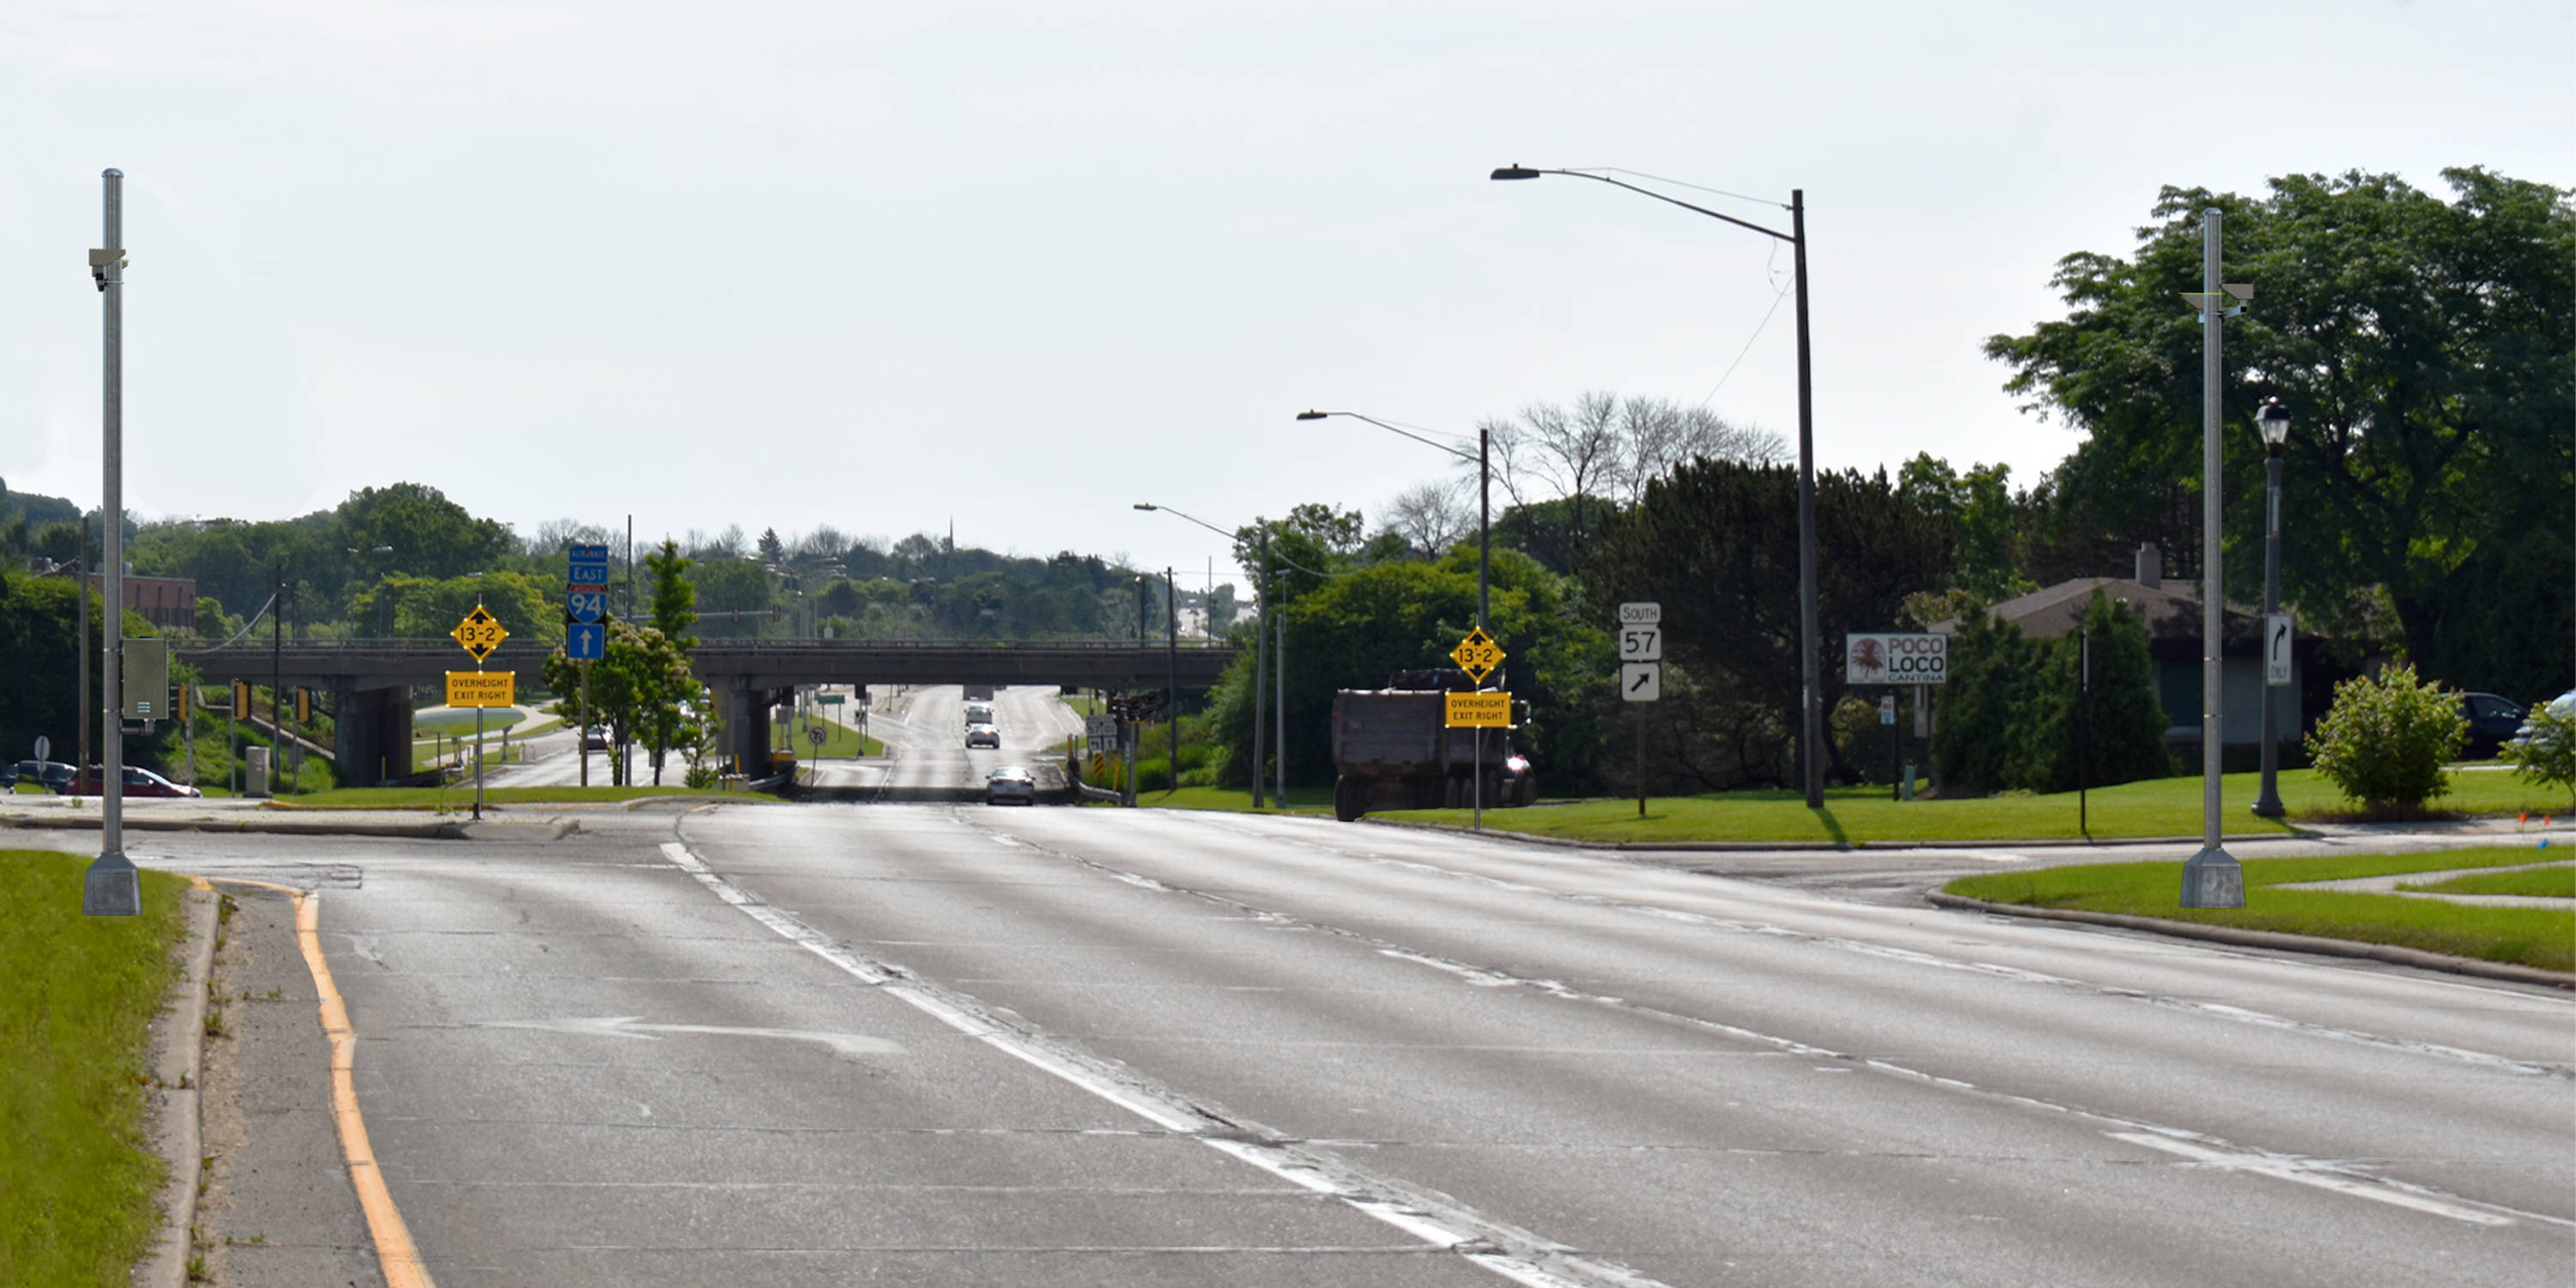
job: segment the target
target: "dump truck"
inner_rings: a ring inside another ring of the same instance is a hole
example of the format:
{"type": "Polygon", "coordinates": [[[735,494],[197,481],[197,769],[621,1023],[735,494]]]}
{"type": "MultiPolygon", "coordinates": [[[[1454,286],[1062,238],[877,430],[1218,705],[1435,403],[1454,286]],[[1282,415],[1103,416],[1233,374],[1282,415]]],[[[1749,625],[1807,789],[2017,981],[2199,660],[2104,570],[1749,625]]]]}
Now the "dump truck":
{"type": "Polygon", "coordinates": [[[1448,693],[1475,691],[1476,685],[1460,670],[1398,671],[1383,690],[1339,690],[1333,707],[1333,755],[1336,768],[1335,813],[1341,821],[1354,821],[1373,810],[1465,807],[1477,801],[1477,774],[1482,773],[1482,803],[1489,808],[1533,803],[1536,785],[1526,760],[1513,751],[1509,728],[1447,728],[1446,705],[1448,693]]]}

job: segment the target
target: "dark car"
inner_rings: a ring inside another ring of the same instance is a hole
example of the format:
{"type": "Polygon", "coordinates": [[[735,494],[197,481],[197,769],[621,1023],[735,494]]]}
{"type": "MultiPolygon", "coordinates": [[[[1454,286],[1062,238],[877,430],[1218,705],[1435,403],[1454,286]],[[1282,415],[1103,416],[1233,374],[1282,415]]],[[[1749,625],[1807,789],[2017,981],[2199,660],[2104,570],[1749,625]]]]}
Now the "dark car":
{"type": "MultiPolygon", "coordinates": [[[[178,798],[203,796],[198,788],[175,783],[151,771],[129,766],[122,769],[123,796],[127,798],[178,798]]],[[[100,795],[104,767],[93,765],[79,776],[78,780],[66,794],[88,796],[100,795]]]]}
{"type": "Polygon", "coordinates": [[[599,725],[591,725],[582,730],[582,746],[584,751],[605,751],[610,749],[609,729],[605,726],[599,725]]]}
{"type": "Polygon", "coordinates": [[[16,782],[40,785],[59,794],[66,789],[75,776],[74,767],[68,763],[32,759],[16,762],[16,782]]]}
{"type": "Polygon", "coordinates": [[[1005,767],[994,772],[988,777],[987,792],[988,804],[996,806],[1011,802],[1033,806],[1036,796],[1036,784],[1034,776],[1028,769],[1021,767],[1005,767]]]}
{"type": "Polygon", "coordinates": [[[2467,721],[2467,736],[2463,751],[2464,757],[2474,760],[2490,759],[2496,756],[2504,743],[2517,735],[2527,714],[2523,706],[2496,694],[2472,692],[2461,694],[2462,711],[2467,721]]]}

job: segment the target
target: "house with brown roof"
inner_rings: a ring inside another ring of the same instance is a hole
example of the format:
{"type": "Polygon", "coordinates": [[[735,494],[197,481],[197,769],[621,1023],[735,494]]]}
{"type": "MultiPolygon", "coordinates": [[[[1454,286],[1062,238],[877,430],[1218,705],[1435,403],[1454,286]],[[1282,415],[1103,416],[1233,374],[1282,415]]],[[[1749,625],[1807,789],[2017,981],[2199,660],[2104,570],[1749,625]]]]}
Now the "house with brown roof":
{"type": "MultiPolygon", "coordinates": [[[[2157,694],[2168,720],[2167,741],[2178,749],[2197,749],[2202,738],[2203,613],[2194,582],[2165,582],[2160,551],[2151,543],[2138,549],[2133,577],[2075,578],[1993,605],[1989,613],[2034,638],[2058,638],[2076,630],[2096,589],[2142,620],[2148,634],[2157,694]]],[[[2315,641],[2303,636],[2294,638],[2292,683],[2281,688],[2264,686],[2258,613],[2222,607],[2222,746],[2260,744],[2260,703],[2268,693],[2274,704],[2276,737],[2290,743],[2302,735],[2299,679],[2315,641]]],[[[1930,626],[1932,633],[1952,634],[1959,625],[1955,619],[1930,626]]]]}

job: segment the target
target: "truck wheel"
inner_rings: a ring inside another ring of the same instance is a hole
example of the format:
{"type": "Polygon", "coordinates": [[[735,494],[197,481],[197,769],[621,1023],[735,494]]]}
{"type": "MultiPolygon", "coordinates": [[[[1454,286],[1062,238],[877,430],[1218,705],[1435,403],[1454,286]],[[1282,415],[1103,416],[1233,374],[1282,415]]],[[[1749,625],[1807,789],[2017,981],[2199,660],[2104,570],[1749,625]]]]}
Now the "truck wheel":
{"type": "Polygon", "coordinates": [[[1363,784],[1347,776],[1337,778],[1334,797],[1335,815],[1337,820],[1345,822],[1357,821],[1366,814],[1365,788],[1363,784]]]}
{"type": "Polygon", "coordinates": [[[1512,804],[1516,807],[1529,807],[1535,805],[1535,781],[1533,776],[1524,775],[1514,786],[1512,804]]]}

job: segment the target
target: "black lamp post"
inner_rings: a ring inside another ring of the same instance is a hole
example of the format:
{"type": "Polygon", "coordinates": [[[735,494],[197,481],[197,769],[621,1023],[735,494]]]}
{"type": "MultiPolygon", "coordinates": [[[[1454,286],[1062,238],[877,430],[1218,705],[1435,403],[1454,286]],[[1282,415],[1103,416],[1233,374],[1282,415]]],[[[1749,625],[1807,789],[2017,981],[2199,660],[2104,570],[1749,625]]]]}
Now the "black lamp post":
{"type": "MultiPolygon", "coordinates": [[[[2267,400],[2255,419],[2266,451],[2267,505],[2265,569],[2263,604],[2264,657],[2267,669],[2260,707],[2260,790],[2251,810],[2256,816],[2279,819],[2285,811],[2277,791],[2278,748],[2276,726],[2276,687],[2268,671],[2270,651],[2276,644],[2270,637],[2279,608],[2282,511],[2282,463],[2280,454],[2288,435],[2292,416],[2276,397],[2267,400]]],[[[2291,641],[2283,640],[2279,646],[2286,648],[2291,641]]]]}
{"type": "Polygon", "coordinates": [[[1608,176],[1576,170],[1527,168],[1515,165],[1494,169],[1489,177],[1495,181],[1525,180],[1551,174],[1585,178],[1615,186],[1789,243],[1793,247],[1799,410],[1799,478],[1798,489],[1801,685],[1801,768],[1806,805],[1812,809],[1823,805],[1821,752],[1823,748],[1818,643],[1818,595],[1812,435],[1812,387],[1808,281],[1802,189],[1793,190],[1789,206],[1792,229],[1786,233],[1703,208],[1608,176]]]}
{"type": "Polygon", "coordinates": [[[1476,464],[1479,470],[1480,519],[1479,524],[1479,589],[1477,627],[1488,629],[1490,550],[1490,432],[1481,425],[1478,431],[1478,452],[1471,458],[1462,449],[1438,442],[1397,426],[1358,412],[1309,410],[1296,415],[1298,421],[1314,421],[1338,415],[1355,418],[1476,464]]]}

